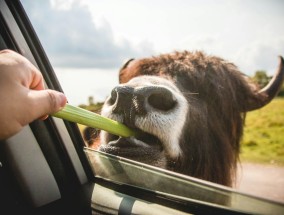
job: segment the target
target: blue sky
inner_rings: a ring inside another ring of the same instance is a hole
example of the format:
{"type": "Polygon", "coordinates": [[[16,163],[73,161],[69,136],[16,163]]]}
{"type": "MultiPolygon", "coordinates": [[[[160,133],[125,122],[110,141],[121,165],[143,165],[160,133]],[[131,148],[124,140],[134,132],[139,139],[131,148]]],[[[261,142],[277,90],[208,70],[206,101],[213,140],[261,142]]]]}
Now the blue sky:
{"type": "Polygon", "coordinates": [[[122,0],[118,1],[110,0],[35,0],[21,0],[51,61],[55,67],[82,68],[101,68],[112,69],[119,68],[125,59],[145,57],[177,50],[202,50],[208,54],[217,55],[233,62],[245,73],[251,75],[257,70],[265,70],[272,74],[278,63],[277,55],[284,55],[284,30],[283,26],[284,18],[284,0],[202,0],[198,1],[190,0],[122,0]]]}

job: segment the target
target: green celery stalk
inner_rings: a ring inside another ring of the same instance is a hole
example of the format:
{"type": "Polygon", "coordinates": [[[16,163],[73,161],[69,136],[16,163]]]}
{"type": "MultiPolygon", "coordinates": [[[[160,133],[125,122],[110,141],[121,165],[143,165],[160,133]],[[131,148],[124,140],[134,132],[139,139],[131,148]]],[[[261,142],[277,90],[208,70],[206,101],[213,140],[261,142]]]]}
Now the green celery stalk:
{"type": "Polygon", "coordinates": [[[135,136],[135,131],[134,131],[123,124],[114,120],[104,117],[100,115],[84,109],[70,105],[71,104],[66,104],[64,108],[56,113],[52,114],[52,116],[63,119],[69,121],[77,123],[91,127],[96,128],[100,130],[104,130],[112,134],[120,136],[125,137],[135,136]]]}

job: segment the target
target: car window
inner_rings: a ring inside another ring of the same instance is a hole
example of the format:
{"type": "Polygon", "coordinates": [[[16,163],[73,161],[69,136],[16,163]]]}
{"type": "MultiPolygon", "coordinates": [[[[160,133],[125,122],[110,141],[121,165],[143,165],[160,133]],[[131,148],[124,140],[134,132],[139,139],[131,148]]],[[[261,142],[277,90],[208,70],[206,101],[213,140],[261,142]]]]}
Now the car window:
{"type": "Polygon", "coordinates": [[[120,183],[127,184],[152,190],[158,193],[164,193],[171,194],[170,196],[179,200],[179,201],[193,199],[197,202],[201,202],[206,205],[213,205],[217,208],[227,209],[231,211],[242,213],[247,213],[268,214],[272,212],[276,214],[281,214],[283,210],[283,205],[279,204],[271,205],[271,202],[267,202],[262,198],[256,198],[250,195],[238,192],[235,190],[222,186],[216,184],[210,183],[190,177],[165,170],[124,158],[119,158],[115,156],[106,154],[86,147],[85,152],[93,168],[94,173],[99,177],[106,178],[120,183]]]}
{"type": "MultiPolygon", "coordinates": [[[[283,16],[279,9],[281,3],[251,3],[237,2],[218,4],[207,2],[198,3],[181,1],[177,7],[176,2],[159,2],[152,3],[139,1],[135,3],[124,1],[119,5],[117,10],[105,3],[88,1],[37,1],[21,0],[46,52],[70,104],[82,107],[100,114],[103,103],[107,100],[113,90],[119,83],[119,71],[125,67],[135,66],[135,61],[131,61],[125,65],[128,60],[154,56],[173,51],[180,51],[186,49],[190,51],[201,50],[211,55],[215,55],[235,63],[239,68],[243,72],[259,81],[264,81],[265,86],[277,68],[277,55],[283,53],[279,37],[281,29],[277,28],[277,17],[283,16]],[[258,15],[257,11],[274,14],[273,18],[266,20],[258,15]],[[265,32],[266,38],[261,37],[265,32]]],[[[240,149],[240,162],[237,162],[237,176],[236,181],[232,183],[234,190],[218,185],[209,183],[184,175],[144,164],[136,160],[113,155],[97,150],[97,136],[99,132],[92,129],[87,129],[82,125],[78,125],[83,135],[87,137],[85,152],[93,168],[95,177],[105,177],[115,181],[171,194],[183,198],[190,198],[237,210],[255,212],[256,205],[262,205],[263,210],[270,207],[261,200],[266,199],[284,203],[282,191],[283,181],[279,179],[284,175],[282,154],[283,148],[283,119],[284,113],[279,110],[284,101],[281,97],[277,97],[267,106],[249,113],[239,120],[246,119],[246,125],[240,149]],[[174,189],[170,184],[180,184],[179,188],[174,189]],[[245,209],[244,202],[251,202],[245,209]],[[275,111],[273,116],[267,114],[275,111]],[[260,197],[255,199],[249,195],[260,197]]],[[[176,101],[169,98],[172,94],[178,96],[179,89],[190,90],[190,105],[195,108],[195,113],[204,106],[198,101],[205,89],[196,92],[195,82],[187,82],[184,77],[178,75],[174,78],[182,87],[177,90],[174,86],[165,84],[167,90],[148,98],[151,102],[151,106],[157,109],[174,106],[176,101]],[[154,101],[165,95],[171,95],[160,99],[164,102],[162,107],[154,101]]],[[[179,138],[183,130],[183,126],[177,123],[169,137],[179,138]]],[[[206,82],[206,86],[210,89],[220,89],[221,93],[227,92],[221,90],[223,86],[216,82],[206,82]]],[[[223,149],[214,146],[214,156],[226,157],[226,153],[221,154],[223,149]]],[[[211,169],[217,172],[221,172],[208,157],[207,166],[212,165],[211,169]]],[[[223,113],[228,111],[231,107],[225,108],[215,118],[225,118],[223,113]]],[[[154,142],[158,141],[154,138],[142,134],[142,138],[149,138],[154,142]]],[[[179,122],[185,121],[185,116],[177,116],[179,122]]],[[[155,80],[147,80],[143,80],[151,86],[155,80]]],[[[234,128],[236,133],[242,133],[242,128],[234,128]]],[[[177,148],[171,147],[167,153],[173,153],[177,148]]],[[[195,134],[202,133],[202,129],[196,128],[195,134]]],[[[277,204],[275,211],[281,210],[282,206],[277,204]]],[[[184,98],[180,98],[179,103],[185,104],[184,98]]],[[[195,121],[202,120],[202,116],[198,116],[195,121]]],[[[205,132],[198,137],[206,137],[205,132]]],[[[212,99],[210,104],[214,105],[215,100],[212,99]]],[[[184,106],[183,113],[188,110],[184,106]]],[[[212,155],[211,150],[207,155],[212,155]]],[[[138,84],[134,82],[131,86],[138,84]]],[[[215,129],[219,129],[216,124],[215,129]]]]}

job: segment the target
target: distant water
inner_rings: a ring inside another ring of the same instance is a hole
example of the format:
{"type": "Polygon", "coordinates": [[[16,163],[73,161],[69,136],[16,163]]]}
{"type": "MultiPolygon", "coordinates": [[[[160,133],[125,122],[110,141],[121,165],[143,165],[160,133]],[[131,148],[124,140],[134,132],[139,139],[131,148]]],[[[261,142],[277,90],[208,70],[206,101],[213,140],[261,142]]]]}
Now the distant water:
{"type": "Polygon", "coordinates": [[[54,68],[55,72],[63,90],[68,99],[68,102],[73,105],[88,104],[88,97],[93,96],[95,101],[104,101],[106,97],[110,94],[112,88],[118,84],[118,70],[101,69],[93,68],[84,69],[64,68],[54,68]]]}

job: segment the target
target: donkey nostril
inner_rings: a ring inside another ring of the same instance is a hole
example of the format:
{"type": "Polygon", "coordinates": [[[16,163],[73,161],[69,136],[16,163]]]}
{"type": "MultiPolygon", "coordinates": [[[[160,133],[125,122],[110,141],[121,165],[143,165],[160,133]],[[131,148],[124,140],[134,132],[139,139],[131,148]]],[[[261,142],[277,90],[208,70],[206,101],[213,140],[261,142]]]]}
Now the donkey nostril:
{"type": "Polygon", "coordinates": [[[116,87],[112,90],[111,97],[108,104],[113,105],[112,112],[115,113],[120,114],[124,114],[129,111],[132,105],[133,92],[133,88],[132,87],[124,86],[120,86],[116,87]]]}
{"type": "Polygon", "coordinates": [[[177,103],[173,96],[171,92],[165,89],[161,90],[158,91],[160,92],[155,92],[148,97],[148,103],[153,107],[156,109],[164,111],[168,111],[172,109],[176,104],[177,103]]]}
{"type": "Polygon", "coordinates": [[[111,92],[111,95],[108,101],[109,106],[110,105],[112,105],[116,102],[117,96],[117,91],[115,87],[111,92]]]}

